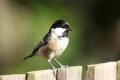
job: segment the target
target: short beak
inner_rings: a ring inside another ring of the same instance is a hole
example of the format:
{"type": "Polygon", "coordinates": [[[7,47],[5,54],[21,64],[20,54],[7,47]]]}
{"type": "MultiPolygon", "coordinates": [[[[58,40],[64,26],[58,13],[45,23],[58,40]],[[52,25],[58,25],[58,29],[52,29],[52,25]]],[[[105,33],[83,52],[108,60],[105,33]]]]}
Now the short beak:
{"type": "Polygon", "coordinates": [[[69,31],[72,31],[72,29],[70,28],[66,29],[69,31]]]}

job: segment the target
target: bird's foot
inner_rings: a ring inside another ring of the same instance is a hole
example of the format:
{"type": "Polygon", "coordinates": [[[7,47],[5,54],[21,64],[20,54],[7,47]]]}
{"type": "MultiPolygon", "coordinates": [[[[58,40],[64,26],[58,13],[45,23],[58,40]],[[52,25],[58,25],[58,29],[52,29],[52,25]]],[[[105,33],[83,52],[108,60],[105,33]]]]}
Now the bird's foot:
{"type": "Polygon", "coordinates": [[[53,70],[55,77],[57,73],[57,70],[54,66],[53,69],[53,70]]]}
{"type": "Polygon", "coordinates": [[[61,67],[62,69],[69,68],[69,66],[64,66],[62,65],[61,67]]]}

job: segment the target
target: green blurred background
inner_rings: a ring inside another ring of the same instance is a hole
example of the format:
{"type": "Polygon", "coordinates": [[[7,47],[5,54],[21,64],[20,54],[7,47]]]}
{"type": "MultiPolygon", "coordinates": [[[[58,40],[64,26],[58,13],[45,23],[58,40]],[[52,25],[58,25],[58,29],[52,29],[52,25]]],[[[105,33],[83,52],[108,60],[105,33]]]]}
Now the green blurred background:
{"type": "Polygon", "coordinates": [[[50,68],[50,66],[46,60],[40,57],[34,57],[25,61],[22,60],[23,58],[31,53],[33,49],[36,45],[48,31],[50,27],[55,21],[59,19],[63,19],[69,22],[73,30],[74,31],[70,33],[70,42],[68,47],[64,53],[58,60],[65,65],[72,66],[79,65],[83,65],[99,63],[110,61],[115,61],[120,59],[120,0],[50,0],[0,0],[0,74],[4,74],[23,73],[30,71],[37,70],[46,69],[50,68]]]}

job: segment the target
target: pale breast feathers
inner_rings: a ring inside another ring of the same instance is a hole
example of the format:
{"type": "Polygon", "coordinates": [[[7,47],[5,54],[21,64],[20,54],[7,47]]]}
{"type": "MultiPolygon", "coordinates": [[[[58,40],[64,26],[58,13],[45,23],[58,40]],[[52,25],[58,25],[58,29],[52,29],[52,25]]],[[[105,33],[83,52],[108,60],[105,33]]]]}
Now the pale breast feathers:
{"type": "Polygon", "coordinates": [[[51,34],[51,36],[50,41],[48,47],[49,45],[49,49],[50,48],[58,55],[60,55],[66,48],[68,44],[69,40],[67,37],[63,37],[62,39],[62,37],[60,38],[54,34],[51,34]]]}

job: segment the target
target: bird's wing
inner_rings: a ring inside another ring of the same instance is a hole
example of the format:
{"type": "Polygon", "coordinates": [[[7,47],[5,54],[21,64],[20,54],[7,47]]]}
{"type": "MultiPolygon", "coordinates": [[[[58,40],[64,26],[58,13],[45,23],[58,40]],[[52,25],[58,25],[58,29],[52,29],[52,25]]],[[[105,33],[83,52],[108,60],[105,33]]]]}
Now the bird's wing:
{"type": "Polygon", "coordinates": [[[24,58],[24,60],[31,57],[35,55],[38,50],[43,46],[47,45],[50,38],[50,33],[46,34],[43,38],[43,40],[39,42],[37,46],[33,49],[32,54],[31,54],[28,56],[24,58]]]}
{"type": "Polygon", "coordinates": [[[41,48],[41,47],[46,45],[46,43],[47,45],[50,38],[50,34],[49,33],[44,36],[42,41],[38,43],[38,44],[34,49],[32,52],[33,55],[34,53],[35,55],[36,51],[39,51],[37,50],[41,48]]]}

